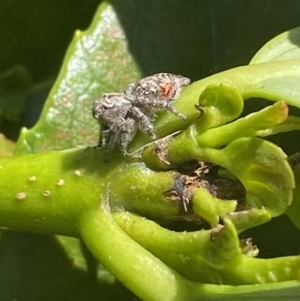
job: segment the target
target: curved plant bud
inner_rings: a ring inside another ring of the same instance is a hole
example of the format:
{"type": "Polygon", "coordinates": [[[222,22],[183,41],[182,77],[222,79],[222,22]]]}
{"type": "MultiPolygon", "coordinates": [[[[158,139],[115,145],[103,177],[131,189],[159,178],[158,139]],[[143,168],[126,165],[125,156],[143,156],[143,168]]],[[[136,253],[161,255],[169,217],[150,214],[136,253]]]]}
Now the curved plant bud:
{"type": "MultiPolygon", "coordinates": [[[[232,222],[228,219],[224,219],[224,224],[210,230],[203,230],[192,232],[175,232],[163,228],[154,222],[128,212],[115,212],[113,216],[118,225],[134,240],[161,259],[166,253],[168,257],[172,253],[185,257],[187,256],[196,257],[200,256],[205,264],[211,267],[218,269],[222,268],[232,259],[241,254],[241,251],[236,230],[232,222]]],[[[181,261],[176,260],[170,265],[177,270],[176,265],[181,261]]],[[[202,263],[196,270],[201,270],[202,263]]],[[[185,262],[184,258],[181,262],[185,262]]]]}
{"type": "Polygon", "coordinates": [[[215,197],[205,188],[198,188],[195,192],[193,198],[192,202],[193,202],[192,206],[195,213],[207,221],[212,227],[216,227],[219,222],[220,216],[227,213],[234,212],[237,206],[237,201],[231,200],[222,200],[215,197]]]}
{"type": "Polygon", "coordinates": [[[223,146],[240,137],[254,136],[261,131],[267,129],[271,129],[275,126],[284,122],[288,116],[288,108],[285,102],[281,101],[271,106],[265,108],[257,112],[248,115],[244,117],[225,125],[211,129],[209,129],[203,133],[197,136],[197,140],[198,144],[202,146],[213,147],[213,148],[223,146]]]}
{"type": "Polygon", "coordinates": [[[246,283],[251,284],[276,283],[285,281],[294,280],[299,280],[300,256],[289,256],[269,259],[255,258],[247,256],[242,254],[231,261],[224,269],[220,270],[224,283],[234,285],[246,283]]]}
{"type": "MultiPolygon", "coordinates": [[[[175,138],[169,143],[166,156],[170,162],[170,166],[175,166],[190,160],[199,160],[207,162],[211,162],[226,169],[236,176],[242,183],[246,189],[247,199],[247,204],[246,208],[265,208],[270,211],[272,216],[277,216],[285,212],[286,208],[291,204],[292,198],[292,192],[295,186],[293,172],[287,160],[286,154],[276,145],[267,141],[254,137],[250,138],[246,137],[237,139],[232,142],[223,149],[220,150],[206,147],[202,148],[195,142],[197,139],[196,133],[190,130],[175,138]]],[[[144,157],[151,165],[158,164],[160,158],[152,156],[150,158],[151,153],[147,150],[144,157]]]]}
{"type": "Polygon", "coordinates": [[[218,151],[213,156],[215,158],[214,162],[219,161],[219,165],[227,169],[235,175],[242,183],[246,190],[247,208],[264,208],[268,210],[272,216],[277,216],[283,213],[292,202],[293,192],[295,185],[294,176],[285,154],[278,146],[267,141],[257,138],[242,138],[235,140],[222,150],[218,151]]]}
{"type": "Polygon", "coordinates": [[[263,224],[271,220],[272,217],[270,213],[267,209],[262,209],[252,208],[254,209],[239,211],[231,212],[225,215],[235,226],[238,233],[241,233],[246,230],[263,224]]]}
{"type": "MultiPolygon", "coordinates": [[[[283,123],[288,116],[288,108],[285,102],[280,101],[273,105],[259,111],[238,119],[228,124],[223,124],[237,118],[240,115],[243,108],[243,101],[239,93],[234,89],[230,87],[222,85],[211,85],[204,90],[200,97],[199,106],[201,109],[201,115],[197,121],[182,133],[168,142],[169,138],[157,143],[158,149],[162,149],[166,154],[162,156],[167,158],[164,162],[168,161],[169,156],[171,158],[172,154],[169,150],[174,146],[174,153],[190,151],[188,149],[192,147],[210,147],[214,148],[223,146],[240,137],[254,136],[259,134],[266,130],[270,131],[273,127],[283,123]],[[196,140],[197,144],[193,144],[193,140],[196,140]]],[[[167,164],[170,166],[165,166],[152,157],[155,150],[156,145],[152,144],[150,147],[146,148],[143,154],[143,158],[149,165],[155,168],[160,168],[169,169],[171,164],[167,164]]],[[[194,158],[189,158],[189,154],[186,153],[184,162],[194,158]]]]}
{"type": "Polygon", "coordinates": [[[237,90],[232,87],[222,84],[212,84],[207,87],[200,95],[199,102],[196,106],[200,112],[199,119],[195,121],[197,125],[198,132],[201,132],[211,128],[217,127],[227,123],[239,117],[243,111],[244,105],[244,101],[241,95],[237,90]]]}
{"type": "Polygon", "coordinates": [[[279,124],[277,124],[270,128],[264,130],[260,130],[255,133],[255,136],[265,137],[267,136],[274,135],[280,133],[292,131],[296,130],[300,130],[300,118],[295,116],[287,116],[286,120],[279,124]]]}
{"type": "MultiPolygon", "coordinates": [[[[251,138],[245,137],[254,135],[260,130],[265,130],[285,121],[288,113],[287,105],[283,102],[278,102],[271,106],[225,125],[218,126],[209,129],[210,119],[218,119],[220,124],[234,117],[229,115],[222,122],[218,116],[223,109],[222,97],[224,93],[224,99],[231,96],[235,105],[239,109],[240,98],[237,92],[229,87],[219,85],[212,85],[203,92],[203,102],[208,107],[202,106],[204,123],[198,122],[173,139],[166,139],[157,144],[157,150],[152,145],[143,152],[143,160],[151,167],[168,169],[188,161],[197,160],[214,163],[226,169],[235,175],[245,187],[247,196],[247,205],[244,209],[259,208],[267,208],[273,217],[282,214],[290,204],[292,199],[292,190],[294,186],[294,178],[286,156],[278,146],[258,138],[251,138]],[[214,148],[227,145],[223,150],[214,148]]],[[[237,109],[236,113],[241,112],[237,109]]]]}

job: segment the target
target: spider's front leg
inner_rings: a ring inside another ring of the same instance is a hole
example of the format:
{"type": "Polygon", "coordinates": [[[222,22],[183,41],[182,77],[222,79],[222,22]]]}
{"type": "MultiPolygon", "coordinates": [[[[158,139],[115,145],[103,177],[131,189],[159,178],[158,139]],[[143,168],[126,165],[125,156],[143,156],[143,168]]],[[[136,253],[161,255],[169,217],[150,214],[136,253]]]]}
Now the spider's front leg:
{"type": "Polygon", "coordinates": [[[148,133],[152,140],[155,140],[157,137],[154,131],[154,128],[152,122],[147,115],[145,115],[143,111],[139,108],[135,106],[133,106],[130,110],[130,112],[135,121],[137,122],[140,129],[142,131],[146,133],[148,133]]]}
{"type": "Polygon", "coordinates": [[[157,111],[165,109],[184,120],[188,119],[187,118],[187,116],[179,112],[172,104],[173,99],[157,99],[153,98],[155,99],[149,101],[149,106],[151,106],[155,112],[156,111],[157,111]]]}
{"type": "Polygon", "coordinates": [[[108,138],[110,135],[110,130],[108,126],[102,126],[99,133],[99,139],[98,141],[97,148],[100,148],[106,145],[108,140],[109,140],[108,138]]]}
{"type": "Polygon", "coordinates": [[[121,128],[120,136],[119,138],[120,150],[123,156],[124,156],[127,154],[127,150],[128,146],[134,137],[135,137],[137,129],[137,124],[135,120],[131,118],[127,117],[129,118],[126,118],[124,123],[121,128]]]}
{"type": "Polygon", "coordinates": [[[136,90],[137,85],[136,83],[132,83],[128,85],[124,91],[124,95],[126,95],[126,97],[134,106],[134,103],[136,99],[136,93],[135,88],[136,90]]]}
{"type": "Polygon", "coordinates": [[[103,147],[103,162],[107,162],[111,149],[115,146],[116,142],[116,135],[112,132],[108,126],[103,126],[100,131],[99,141],[98,142],[97,147],[103,147]]]}

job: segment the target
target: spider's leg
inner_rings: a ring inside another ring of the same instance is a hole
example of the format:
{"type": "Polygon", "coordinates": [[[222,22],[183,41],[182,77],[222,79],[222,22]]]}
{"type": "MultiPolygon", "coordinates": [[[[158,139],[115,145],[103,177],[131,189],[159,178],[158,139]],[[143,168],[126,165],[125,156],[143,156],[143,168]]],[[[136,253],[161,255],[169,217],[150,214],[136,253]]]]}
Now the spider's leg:
{"type": "Polygon", "coordinates": [[[115,143],[115,134],[108,130],[109,131],[105,131],[104,134],[102,141],[103,151],[103,161],[104,163],[108,161],[108,158],[112,148],[114,147],[115,143]]]}
{"type": "Polygon", "coordinates": [[[187,116],[183,114],[180,113],[177,109],[172,106],[172,103],[168,102],[167,107],[166,105],[166,109],[170,111],[170,112],[184,120],[187,120],[187,116]]]}
{"type": "Polygon", "coordinates": [[[125,121],[124,125],[122,126],[122,130],[120,134],[120,149],[123,156],[125,156],[127,153],[127,149],[129,144],[135,136],[137,129],[137,124],[135,120],[131,118],[128,117],[125,121]]]}
{"type": "Polygon", "coordinates": [[[107,138],[109,137],[110,131],[109,127],[105,126],[101,126],[103,127],[100,129],[99,139],[98,142],[97,147],[99,147],[99,148],[106,145],[108,139],[107,138]]]}
{"type": "Polygon", "coordinates": [[[154,110],[161,110],[166,109],[175,115],[179,117],[184,120],[188,119],[187,118],[184,114],[182,114],[174,107],[173,106],[173,99],[167,99],[169,98],[161,99],[155,98],[157,99],[153,99],[151,105],[154,110]]]}
{"type": "Polygon", "coordinates": [[[180,113],[177,109],[173,107],[173,99],[171,98],[159,98],[159,96],[153,95],[149,96],[145,97],[145,96],[141,97],[137,97],[134,103],[134,105],[138,107],[148,116],[153,116],[155,111],[157,111],[165,109],[184,120],[188,119],[185,115],[180,113]]]}
{"type": "Polygon", "coordinates": [[[116,130],[115,126],[113,125],[109,126],[111,127],[105,126],[104,125],[100,132],[100,136],[98,144],[98,147],[103,147],[103,162],[107,162],[108,160],[109,155],[111,151],[118,142],[119,144],[119,134],[116,130]]]}
{"type": "Polygon", "coordinates": [[[141,131],[146,132],[148,133],[152,140],[154,140],[157,138],[155,133],[154,130],[153,125],[150,119],[144,114],[140,108],[136,107],[132,107],[130,110],[130,112],[135,120],[138,122],[139,127],[141,131]]]}
{"type": "Polygon", "coordinates": [[[131,102],[132,102],[133,104],[136,99],[136,94],[135,90],[136,86],[136,83],[132,83],[128,85],[124,91],[124,95],[125,94],[127,99],[131,102]]]}

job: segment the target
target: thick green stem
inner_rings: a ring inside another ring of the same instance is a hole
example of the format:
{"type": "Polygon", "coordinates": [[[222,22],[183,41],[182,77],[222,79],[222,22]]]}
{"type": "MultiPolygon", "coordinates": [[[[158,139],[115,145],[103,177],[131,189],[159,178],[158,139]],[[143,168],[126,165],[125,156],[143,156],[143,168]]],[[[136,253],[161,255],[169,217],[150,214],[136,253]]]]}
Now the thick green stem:
{"type": "Polygon", "coordinates": [[[98,207],[101,195],[106,192],[110,197],[111,205],[114,210],[125,208],[155,219],[171,219],[182,214],[182,206],[178,203],[164,198],[163,193],[172,189],[174,172],[157,173],[146,168],[143,163],[136,163],[128,164],[114,161],[110,164],[102,164],[101,151],[93,148],[85,149],[74,149],[63,151],[49,152],[19,156],[0,158],[0,198],[1,202],[0,219],[0,227],[6,229],[74,236],[78,236],[78,220],[85,211],[98,207]]]}
{"type": "Polygon", "coordinates": [[[131,237],[148,250],[154,250],[169,254],[175,253],[182,256],[201,256],[207,264],[218,269],[225,266],[228,261],[241,253],[239,242],[235,228],[231,222],[229,221],[223,226],[218,227],[212,230],[203,230],[192,232],[182,232],[180,233],[168,230],[161,227],[154,222],[127,212],[118,212],[113,214],[113,217],[120,227],[131,237]]]}
{"type": "Polygon", "coordinates": [[[292,256],[269,259],[259,259],[250,257],[241,253],[236,231],[231,222],[226,217],[224,227],[188,233],[177,233],[162,228],[153,222],[143,218],[127,213],[119,213],[112,214],[118,224],[129,236],[163,261],[189,279],[200,282],[220,284],[224,283],[232,285],[251,284],[256,284],[285,281],[298,279],[298,271],[300,268],[300,256],[292,256]],[[198,250],[196,247],[198,242],[198,250]]]}
{"type": "Polygon", "coordinates": [[[190,294],[188,287],[185,284],[184,278],[178,274],[124,233],[114,221],[109,212],[108,204],[103,202],[101,206],[96,210],[87,213],[82,217],[80,225],[82,237],[87,246],[95,257],[99,260],[127,287],[143,300],[148,301],[176,301],[189,300],[190,294]]]}
{"type": "Polygon", "coordinates": [[[67,151],[42,153],[31,155],[9,157],[0,159],[0,198],[1,202],[0,219],[0,226],[8,229],[34,232],[59,234],[75,236],[78,236],[77,223],[82,211],[95,207],[99,204],[99,196],[103,188],[103,183],[94,179],[90,174],[89,165],[83,164],[78,158],[83,154],[82,150],[71,150],[67,151]]]}
{"type": "MultiPolygon", "coordinates": [[[[257,285],[244,285],[236,286],[203,284],[187,280],[150,253],[121,230],[113,219],[109,212],[108,203],[104,202],[98,209],[90,211],[83,215],[80,224],[81,233],[84,241],[94,256],[99,260],[126,286],[144,301],[183,301],[187,300],[194,301],[198,300],[205,301],[213,300],[232,301],[237,301],[245,298],[252,301],[257,300],[268,300],[272,297],[285,296],[285,289],[288,289],[289,296],[292,296],[291,290],[295,292],[294,296],[298,296],[300,288],[298,281],[296,280],[257,285]]],[[[298,300],[297,298],[288,300],[298,300]]]]}

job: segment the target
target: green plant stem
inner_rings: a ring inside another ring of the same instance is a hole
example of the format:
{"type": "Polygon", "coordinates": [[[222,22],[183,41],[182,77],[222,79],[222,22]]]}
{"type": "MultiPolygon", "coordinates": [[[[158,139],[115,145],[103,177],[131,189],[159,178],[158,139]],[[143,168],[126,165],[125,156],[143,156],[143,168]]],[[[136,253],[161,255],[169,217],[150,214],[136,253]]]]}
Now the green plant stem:
{"type": "Polygon", "coordinates": [[[113,218],[126,233],[136,241],[147,249],[154,250],[159,250],[167,254],[175,253],[179,255],[186,256],[191,255],[196,256],[200,256],[205,260],[207,264],[217,268],[223,267],[230,260],[241,253],[239,242],[237,235],[236,230],[230,221],[223,227],[211,230],[203,230],[191,232],[175,232],[162,228],[154,222],[127,212],[117,212],[113,214],[113,218]]]}
{"type": "MultiPolygon", "coordinates": [[[[284,295],[284,288],[294,289],[296,297],[299,290],[299,283],[295,280],[282,282],[257,285],[245,285],[235,286],[203,284],[190,281],[186,279],[170,268],[123,232],[113,219],[109,211],[108,203],[104,201],[98,209],[87,212],[82,217],[80,224],[81,233],[85,243],[95,257],[99,260],[126,286],[144,301],[182,301],[187,300],[194,301],[199,300],[204,301],[215,300],[219,299],[225,301],[236,301],[242,298],[247,298],[247,300],[264,300],[273,296],[284,295]]],[[[298,300],[292,298],[289,300],[298,300]]]]}
{"type": "Polygon", "coordinates": [[[300,267],[300,256],[293,256],[269,259],[262,259],[252,258],[241,253],[236,231],[231,222],[226,217],[224,228],[186,233],[177,233],[162,228],[153,222],[138,216],[133,215],[127,212],[113,213],[113,217],[118,224],[130,237],[170,266],[181,273],[189,279],[201,282],[218,284],[224,283],[234,285],[267,283],[284,281],[298,279],[298,271],[300,267]],[[198,241],[198,251],[195,247],[198,241]]]}
{"type": "Polygon", "coordinates": [[[102,194],[108,194],[113,211],[125,208],[155,219],[173,219],[182,214],[182,207],[178,202],[170,201],[163,196],[164,192],[172,189],[174,172],[168,172],[159,173],[147,169],[143,163],[126,164],[116,160],[109,164],[102,164],[102,150],[91,148],[80,148],[69,150],[0,158],[0,198],[1,202],[0,219],[0,227],[6,229],[53,234],[59,234],[71,236],[78,236],[78,220],[85,211],[98,207],[102,194]]]}
{"type": "Polygon", "coordinates": [[[95,257],[99,260],[127,287],[143,300],[148,301],[171,301],[176,300],[180,301],[189,296],[188,288],[185,286],[184,279],[170,268],[133,240],[119,228],[112,218],[109,212],[108,204],[104,201],[101,206],[96,210],[87,213],[82,217],[80,225],[82,237],[87,246],[95,257]]]}
{"type": "Polygon", "coordinates": [[[83,152],[74,149],[67,151],[40,153],[38,154],[0,158],[0,198],[1,202],[0,219],[0,225],[5,228],[24,231],[46,233],[60,234],[72,236],[78,236],[78,228],[77,230],[78,218],[83,210],[95,207],[99,204],[100,200],[99,196],[103,189],[103,183],[95,181],[87,172],[87,167],[83,164],[78,164],[77,158],[83,152]],[[60,180],[64,185],[58,185],[60,180]],[[81,173],[76,176],[76,171],[81,173]]]}

